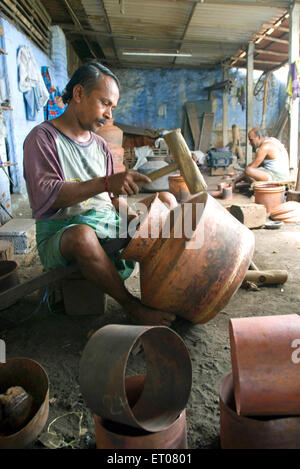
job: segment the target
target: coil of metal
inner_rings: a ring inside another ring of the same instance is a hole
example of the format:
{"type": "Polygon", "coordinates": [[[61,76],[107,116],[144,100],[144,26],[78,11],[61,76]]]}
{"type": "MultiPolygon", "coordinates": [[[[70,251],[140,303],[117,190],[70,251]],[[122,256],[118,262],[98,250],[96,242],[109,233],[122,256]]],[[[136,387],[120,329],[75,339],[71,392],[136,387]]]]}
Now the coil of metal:
{"type": "Polygon", "coordinates": [[[150,432],[162,431],[171,426],[186,406],[191,388],[192,373],[190,356],[184,343],[177,333],[165,326],[141,326],[107,325],[95,332],[86,345],[80,361],[79,374],[80,388],[87,405],[94,414],[106,419],[150,432]],[[132,349],[139,341],[143,347],[147,369],[147,378],[141,395],[132,409],[126,396],[125,385],[126,367],[132,349]]]}
{"type": "MultiPolygon", "coordinates": [[[[211,196],[206,193],[201,193],[170,211],[160,223],[160,231],[158,235],[145,237],[142,229],[148,223],[143,221],[122,253],[122,258],[140,262],[141,295],[143,303],[149,306],[171,312],[195,323],[204,323],[210,320],[224,307],[241,284],[250,264],[254,249],[254,237],[252,232],[237,220],[211,196]]],[[[155,218],[151,213],[156,211],[157,198],[154,198],[145,217],[149,219],[155,218]]]]}
{"type": "Polygon", "coordinates": [[[300,402],[299,398],[300,380],[299,364],[297,365],[297,347],[295,350],[295,340],[300,339],[300,318],[297,314],[287,315],[241,318],[231,319],[229,325],[233,380],[237,412],[240,415],[300,415],[300,402]]]}
{"type": "Polygon", "coordinates": [[[34,412],[27,424],[14,433],[6,435],[0,435],[0,449],[21,449],[26,448],[29,444],[33,442],[43,429],[48,417],[49,405],[49,382],[48,377],[43,367],[35,361],[27,358],[10,358],[4,363],[0,363],[0,392],[2,393],[12,386],[20,386],[33,397],[34,407],[34,412]]]}
{"type": "MultiPolygon", "coordinates": [[[[95,432],[97,449],[187,449],[186,411],[184,410],[167,429],[157,432],[147,432],[143,430],[124,425],[111,421],[106,420],[94,414],[95,432]]],[[[126,376],[125,386],[128,401],[131,408],[135,405],[142,393],[145,383],[146,375],[126,376]]]]}
{"type": "Polygon", "coordinates": [[[233,387],[233,381],[232,374],[228,374],[223,380],[220,387],[219,403],[220,407],[220,440],[222,449],[300,449],[300,417],[295,416],[281,417],[274,416],[257,418],[238,415],[236,411],[233,387]]]}

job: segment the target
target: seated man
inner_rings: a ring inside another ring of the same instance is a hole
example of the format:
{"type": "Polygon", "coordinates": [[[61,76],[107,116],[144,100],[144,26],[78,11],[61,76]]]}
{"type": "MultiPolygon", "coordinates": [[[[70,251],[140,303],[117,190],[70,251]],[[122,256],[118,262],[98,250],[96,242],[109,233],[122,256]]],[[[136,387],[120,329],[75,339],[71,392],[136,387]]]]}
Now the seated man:
{"type": "Polygon", "coordinates": [[[131,217],[136,215],[123,199],[113,195],[130,195],[138,193],[137,181],[147,183],[152,182],[148,177],[132,170],[114,174],[112,156],[104,140],[95,133],[112,115],[112,109],[116,107],[119,97],[119,82],[116,76],[104,66],[95,61],[81,66],[74,74],[67,85],[62,98],[67,107],[64,113],[55,119],[41,123],[32,130],[24,142],[24,174],[31,206],[36,223],[37,248],[44,268],[50,269],[67,264],[73,261],[77,262],[85,278],[89,280],[120,303],[136,324],[161,325],[168,325],[175,319],[175,315],[145,306],[125,288],[123,281],[132,273],[134,262],[119,260],[117,256],[108,256],[100,244],[117,235],[120,223],[119,209],[121,201],[131,217]]]}
{"type": "Polygon", "coordinates": [[[236,179],[235,183],[245,179],[251,182],[256,181],[278,181],[289,180],[289,159],[288,154],[283,144],[278,139],[271,137],[265,137],[259,128],[257,127],[249,131],[248,137],[254,151],[256,151],[256,155],[252,163],[247,166],[245,172],[236,179]]]}

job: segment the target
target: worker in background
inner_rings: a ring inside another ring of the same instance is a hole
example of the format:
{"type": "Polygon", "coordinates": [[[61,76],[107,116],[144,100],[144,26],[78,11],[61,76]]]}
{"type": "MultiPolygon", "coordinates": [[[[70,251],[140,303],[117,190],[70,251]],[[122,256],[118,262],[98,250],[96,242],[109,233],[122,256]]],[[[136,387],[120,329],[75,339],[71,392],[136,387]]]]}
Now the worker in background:
{"type": "Polygon", "coordinates": [[[137,182],[149,183],[152,181],[146,176],[132,170],[114,174],[112,156],[103,138],[95,134],[112,116],[112,111],[117,105],[119,97],[119,80],[112,72],[97,61],[93,61],[83,65],[76,71],[67,85],[62,97],[67,107],[63,114],[50,121],[45,121],[34,128],[27,137],[24,143],[24,176],[31,206],[36,223],[36,236],[39,255],[44,268],[50,269],[76,262],[79,266],[83,276],[117,301],[131,317],[132,321],[137,324],[158,325],[169,325],[176,318],[173,314],[147,307],[140,300],[129,293],[124,285],[124,280],[130,276],[135,262],[120,260],[118,255],[108,256],[101,244],[116,235],[120,225],[119,211],[122,203],[126,205],[129,220],[136,216],[125,200],[114,195],[132,195],[139,192],[137,182]]]}
{"type": "Polygon", "coordinates": [[[277,139],[273,137],[266,137],[258,126],[249,131],[248,136],[251,145],[256,154],[256,155],[251,164],[247,166],[244,173],[236,178],[235,183],[236,183],[242,180],[247,180],[251,182],[258,181],[282,181],[290,179],[289,170],[289,159],[288,154],[283,144],[277,139]]]}

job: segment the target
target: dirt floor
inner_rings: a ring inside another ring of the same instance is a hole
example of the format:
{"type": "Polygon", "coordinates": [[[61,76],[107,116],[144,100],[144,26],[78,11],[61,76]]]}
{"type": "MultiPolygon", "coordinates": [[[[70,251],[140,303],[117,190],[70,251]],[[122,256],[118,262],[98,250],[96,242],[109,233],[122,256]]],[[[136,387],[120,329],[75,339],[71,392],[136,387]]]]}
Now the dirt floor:
{"type": "MultiPolygon", "coordinates": [[[[6,341],[7,357],[28,357],[37,361],[46,369],[50,382],[50,404],[48,421],[39,438],[29,448],[66,448],[95,449],[94,425],[92,415],[81,395],[78,379],[79,362],[82,351],[92,332],[109,323],[120,324],[128,324],[128,319],[118,304],[108,297],[106,312],[100,316],[70,316],[65,313],[62,303],[58,303],[50,310],[47,304],[41,304],[41,291],[24,298],[14,305],[0,313],[0,338],[6,341]]],[[[300,295],[299,283],[300,273],[300,225],[286,225],[277,230],[257,229],[253,231],[256,242],[254,261],[261,269],[286,269],[288,273],[288,280],[284,285],[272,287],[260,287],[258,291],[250,291],[240,288],[225,307],[214,319],[203,325],[193,325],[179,319],[173,326],[183,339],[191,356],[193,371],[193,379],[192,390],[187,405],[188,445],[190,449],[219,448],[219,406],[218,401],[219,387],[222,380],[231,370],[231,364],[228,326],[230,318],[241,317],[299,313],[300,295]]],[[[34,256],[29,265],[27,260],[23,258],[20,272],[21,282],[36,275],[42,271],[38,258],[34,256]]],[[[143,351],[131,357],[130,370],[137,373],[143,368],[143,351]]],[[[127,286],[135,295],[139,295],[139,276],[137,270],[127,282],[127,286]]],[[[15,216],[26,217],[26,212],[18,205],[15,216]]],[[[217,179],[211,179],[210,184],[212,189],[216,188],[217,179]]],[[[237,194],[231,203],[242,197],[237,194]]],[[[247,197],[248,202],[254,201],[247,197]]]]}

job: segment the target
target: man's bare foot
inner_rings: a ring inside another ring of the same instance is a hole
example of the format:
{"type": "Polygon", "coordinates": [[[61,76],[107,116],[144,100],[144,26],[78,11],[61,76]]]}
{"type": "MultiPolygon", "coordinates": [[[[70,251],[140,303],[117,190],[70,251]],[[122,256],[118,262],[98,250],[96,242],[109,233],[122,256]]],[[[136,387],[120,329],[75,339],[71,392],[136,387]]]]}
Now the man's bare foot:
{"type": "Polygon", "coordinates": [[[143,305],[138,298],[133,297],[132,301],[126,305],[123,305],[126,310],[130,316],[134,324],[139,325],[159,326],[158,325],[168,326],[176,319],[176,315],[171,313],[159,310],[143,305]]]}

